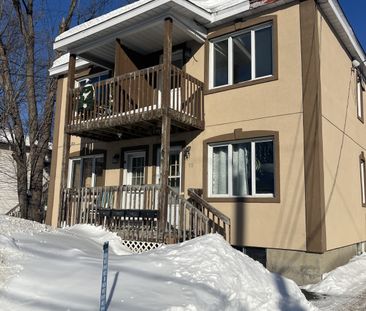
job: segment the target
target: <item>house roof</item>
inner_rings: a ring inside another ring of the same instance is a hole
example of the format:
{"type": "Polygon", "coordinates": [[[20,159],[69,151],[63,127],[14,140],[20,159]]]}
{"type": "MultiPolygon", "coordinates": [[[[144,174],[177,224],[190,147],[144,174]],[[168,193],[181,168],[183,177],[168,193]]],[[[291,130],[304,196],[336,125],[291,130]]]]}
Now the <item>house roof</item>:
{"type": "MultiPolygon", "coordinates": [[[[175,44],[192,39],[202,43],[207,37],[208,29],[214,27],[231,20],[246,17],[264,10],[296,1],[295,0],[184,0],[140,0],[103,15],[72,28],[56,37],[54,47],[57,50],[74,53],[87,60],[101,65],[105,67],[111,67],[114,57],[114,39],[119,38],[128,46],[142,54],[146,54],[162,48],[163,18],[168,17],[173,17],[176,27],[173,27],[175,44]]],[[[357,59],[361,64],[360,69],[366,77],[365,53],[339,5],[337,0],[316,0],[320,8],[346,49],[351,59],[357,59]]],[[[57,63],[51,69],[49,73],[58,74],[57,63]]],[[[59,73],[63,67],[59,65],[59,73]]]]}

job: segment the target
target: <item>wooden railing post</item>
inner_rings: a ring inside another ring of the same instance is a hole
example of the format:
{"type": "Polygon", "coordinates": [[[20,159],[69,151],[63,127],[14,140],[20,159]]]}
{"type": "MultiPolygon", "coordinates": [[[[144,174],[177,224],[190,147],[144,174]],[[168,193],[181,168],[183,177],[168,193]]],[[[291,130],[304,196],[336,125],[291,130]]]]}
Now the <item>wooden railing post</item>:
{"type": "Polygon", "coordinates": [[[161,159],[160,178],[161,190],[159,198],[160,222],[160,228],[162,236],[164,236],[165,229],[167,222],[168,196],[168,185],[169,165],[170,143],[170,136],[171,120],[168,114],[170,103],[170,94],[171,72],[172,50],[172,32],[173,22],[171,18],[165,20],[164,46],[163,63],[163,81],[162,104],[162,108],[163,112],[162,121],[161,146],[161,159]]]}

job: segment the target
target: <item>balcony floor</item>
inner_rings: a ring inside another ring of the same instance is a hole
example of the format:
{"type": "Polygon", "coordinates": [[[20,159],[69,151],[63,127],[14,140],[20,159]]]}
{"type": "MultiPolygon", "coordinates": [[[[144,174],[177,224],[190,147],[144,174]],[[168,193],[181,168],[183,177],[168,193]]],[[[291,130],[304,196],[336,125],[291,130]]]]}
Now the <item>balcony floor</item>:
{"type": "MultiPolygon", "coordinates": [[[[98,118],[85,121],[81,121],[76,124],[71,124],[67,126],[66,132],[71,135],[109,141],[113,141],[123,139],[130,139],[143,137],[161,135],[161,121],[163,114],[162,109],[155,109],[137,113],[129,114],[118,114],[105,117],[101,116],[98,118]]],[[[169,108],[168,114],[171,118],[171,134],[185,131],[204,130],[204,122],[188,115],[169,108]]]]}

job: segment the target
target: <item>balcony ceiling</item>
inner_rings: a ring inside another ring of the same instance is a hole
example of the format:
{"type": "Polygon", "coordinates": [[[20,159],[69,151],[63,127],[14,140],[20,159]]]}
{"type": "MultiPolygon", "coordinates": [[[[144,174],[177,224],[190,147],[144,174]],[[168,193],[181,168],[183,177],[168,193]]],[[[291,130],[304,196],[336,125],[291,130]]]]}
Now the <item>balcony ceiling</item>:
{"type": "Polygon", "coordinates": [[[179,44],[191,40],[195,40],[202,43],[206,40],[207,29],[197,23],[196,18],[203,22],[201,16],[194,14],[189,10],[179,6],[179,11],[170,1],[164,4],[136,14],[130,17],[126,16],[123,21],[114,23],[112,16],[107,20],[111,25],[107,26],[102,23],[93,26],[93,31],[87,26],[81,25],[76,27],[56,38],[54,48],[61,51],[68,52],[76,54],[89,61],[108,67],[114,62],[115,39],[119,38],[124,45],[133,50],[143,55],[158,51],[163,49],[164,35],[164,19],[170,16],[173,20],[173,45],[179,44]]]}
{"type": "MultiPolygon", "coordinates": [[[[97,63],[106,67],[110,67],[114,63],[115,51],[115,39],[120,39],[122,44],[135,51],[143,55],[158,51],[163,49],[164,35],[164,19],[160,19],[145,25],[147,26],[131,32],[120,32],[107,40],[97,41],[91,44],[71,49],[73,53],[75,53],[85,59],[97,63]]],[[[175,20],[173,24],[173,46],[189,40],[199,40],[194,34],[184,29],[179,21],[175,20]]]]}

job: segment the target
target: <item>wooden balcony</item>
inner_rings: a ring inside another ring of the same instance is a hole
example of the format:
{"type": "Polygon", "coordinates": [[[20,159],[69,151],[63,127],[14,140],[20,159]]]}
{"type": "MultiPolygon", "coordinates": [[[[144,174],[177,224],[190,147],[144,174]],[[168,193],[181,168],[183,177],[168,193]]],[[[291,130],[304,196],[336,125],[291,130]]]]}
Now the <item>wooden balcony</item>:
{"type": "Polygon", "coordinates": [[[91,99],[87,104],[83,99],[87,95],[82,87],[70,90],[70,100],[71,106],[68,113],[66,130],[68,134],[105,140],[113,140],[148,136],[160,134],[161,122],[164,106],[171,119],[171,132],[198,130],[204,130],[204,110],[203,83],[176,67],[172,66],[170,84],[170,101],[167,105],[162,102],[163,80],[164,65],[158,65],[96,83],[89,87],[92,91],[91,99]]]}
{"type": "Polygon", "coordinates": [[[98,225],[103,225],[111,230],[116,232],[125,240],[141,241],[165,243],[175,243],[191,239],[209,233],[219,233],[230,242],[230,220],[207,203],[201,204],[200,198],[191,202],[178,195],[169,187],[168,192],[168,198],[167,221],[161,229],[160,212],[158,208],[158,202],[161,191],[161,185],[130,186],[122,185],[123,186],[68,189],[64,189],[59,221],[61,226],[83,223],[98,225]]]}

